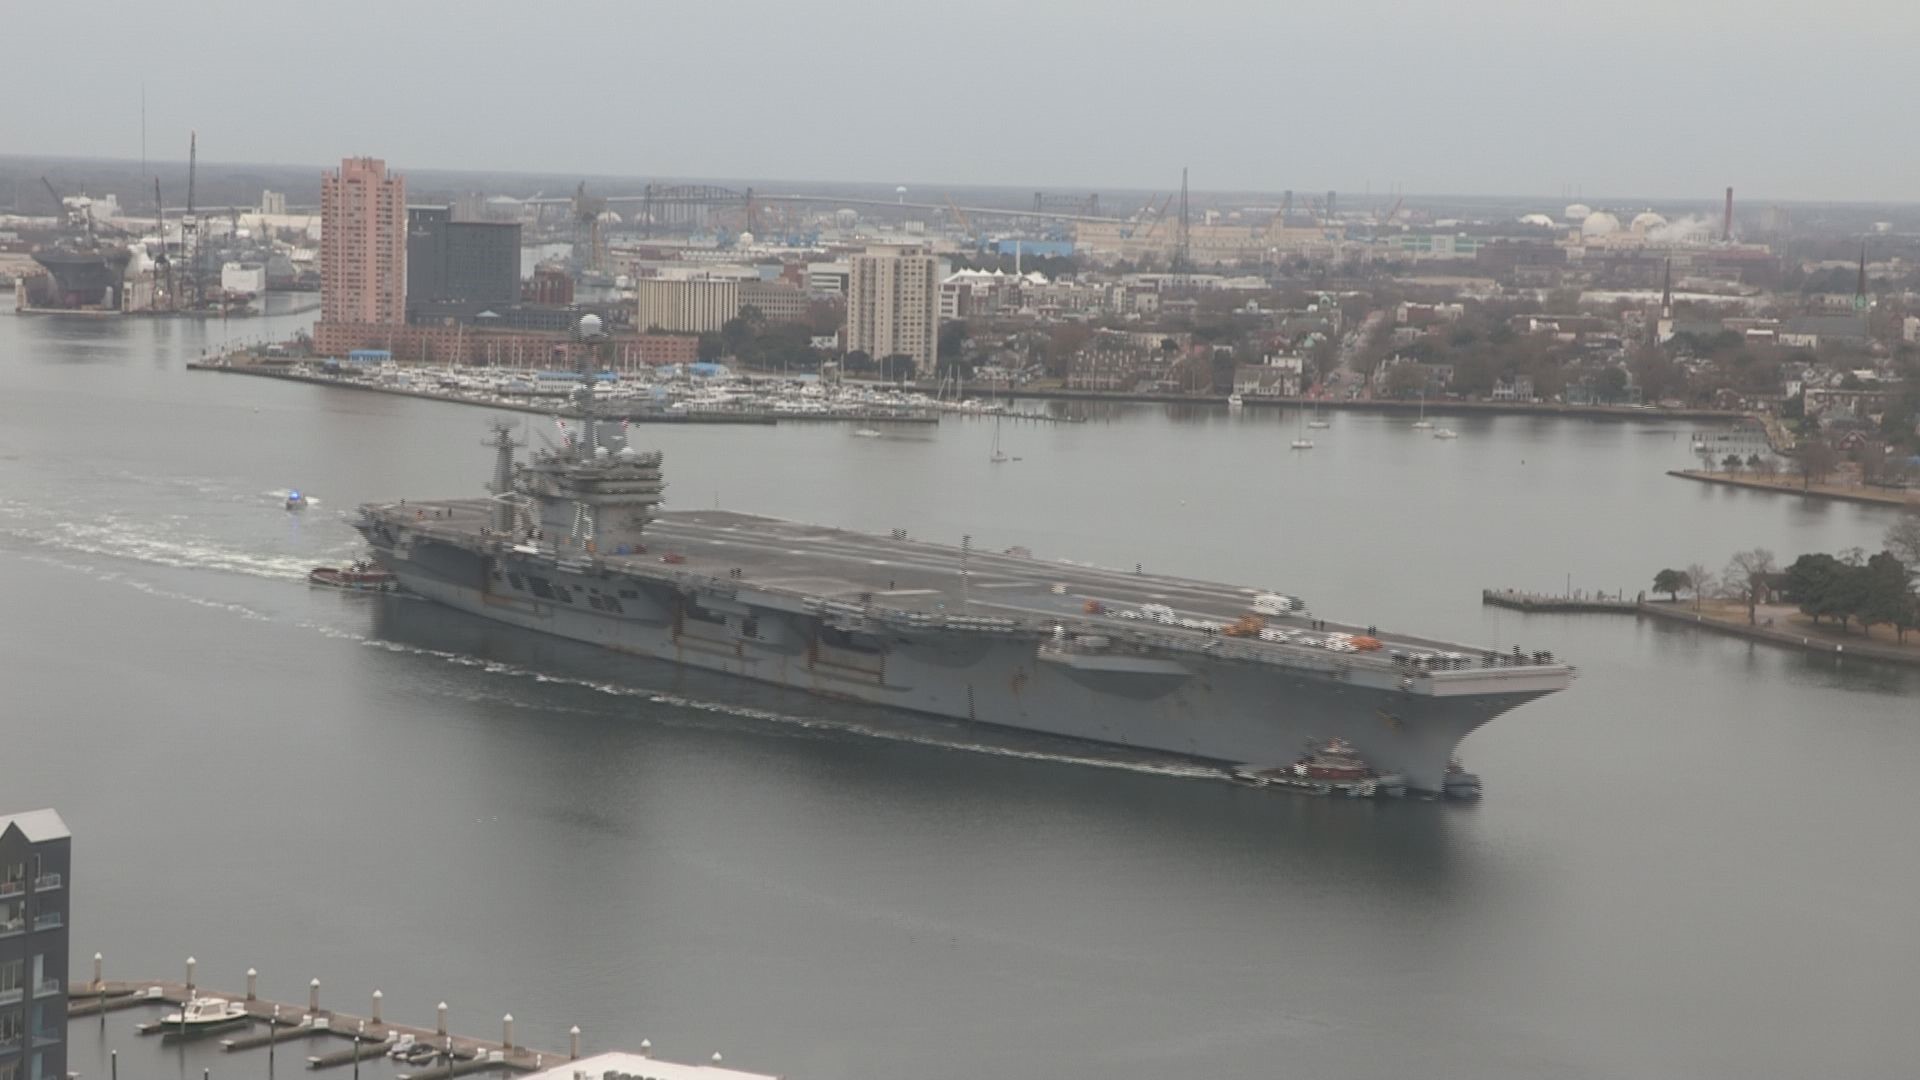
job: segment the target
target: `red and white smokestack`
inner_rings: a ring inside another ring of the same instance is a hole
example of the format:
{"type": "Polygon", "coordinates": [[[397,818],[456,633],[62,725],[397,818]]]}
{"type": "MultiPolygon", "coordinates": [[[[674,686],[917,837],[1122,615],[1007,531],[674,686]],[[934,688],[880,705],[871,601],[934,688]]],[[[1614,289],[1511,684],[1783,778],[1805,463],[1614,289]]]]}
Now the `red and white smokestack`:
{"type": "Polygon", "coordinates": [[[1733,221],[1733,188],[1729,186],[1725,192],[1725,203],[1723,229],[1723,241],[1731,243],[1733,221]]]}

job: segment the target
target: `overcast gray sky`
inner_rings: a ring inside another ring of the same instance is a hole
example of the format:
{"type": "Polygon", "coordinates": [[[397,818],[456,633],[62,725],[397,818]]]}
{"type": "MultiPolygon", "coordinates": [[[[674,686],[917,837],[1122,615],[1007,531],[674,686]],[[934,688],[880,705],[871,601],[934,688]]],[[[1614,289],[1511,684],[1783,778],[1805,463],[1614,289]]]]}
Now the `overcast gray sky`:
{"type": "Polygon", "coordinates": [[[1910,114],[1920,103],[1920,2],[1827,0],[1818,3],[1628,0],[1586,6],[1515,0],[1128,3],[1124,0],[791,0],[419,3],[412,0],[188,0],[184,3],[3,1],[0,18],[10,103],[0,111],[0,152],[138,158],[140,89],[146,83],[149,155],[181,159],[190,127],[211,161],[323,164],[354,153],[381,156],[400,167],[1020,185],[1060,189],[1169,188],[1188,164],[1197,188],[1506,193],[1712,197],[1729,183],[1751,198],[1912,200],[1920,189],[1920,144],[1910,114]]]}

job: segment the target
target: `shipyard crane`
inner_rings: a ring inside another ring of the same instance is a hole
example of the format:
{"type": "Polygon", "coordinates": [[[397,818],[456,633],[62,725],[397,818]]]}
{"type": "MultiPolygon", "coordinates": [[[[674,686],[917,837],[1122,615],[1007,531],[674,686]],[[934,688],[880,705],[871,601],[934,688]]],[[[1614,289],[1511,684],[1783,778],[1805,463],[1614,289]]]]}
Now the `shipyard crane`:
{"type": "Polygon", "coordinates": [[[164,224],[164,205],[161,198],[160,179],[156,176],[154,180],[156,215],[156,224],[159,240],[159,253],[155,261],[156,265],[164,274],[166,302],[169,309],[173,308],[176,301],[172,260],[168,253],[167,237],[164,224]]]}
{"type": "Polygon", "coordinates": [[[1147,221],[1149,217],[1153,213],[1155,204],[1159,197],[1158,193],[1153,193],[1146,201],[1131,217],[1127,223],[1121,228],[1119,234],[1123,239],[1131,238],[1141,225],[1147,221]]]}
{"type": "Polygon", "coordinates": [[[1404,195],[1398,197],[1387,212],[1376,220],[1376,226],[1383,226],[1391,223],[1398,215],[1404,202],[1404,195]]]}
{"type": "Polygon", "coordinates": [[[54,200],[56,211],[56,216],[64,226],[85,229],[89,242],[93,240],[93,223],[90,204],[79,200],[70,201],[61,195],[44,174],[41,179],[44,186],[54,200]]]}
{"type": "Polygon", "coordinates": [[[952,195],[949,193],[944,196],[953,223],[958,225],[963,235],[977,251],[984,247],[985,239],[975,228],[973,223],[957,204],[952,195]]]}
{"type": "Polygon", "coordinates": [[[201,297],[199,270],[198,220],[195,211],[196,178],[197,170],[197,131],[191,131],[186,205],[181,224],[182,239],[181,254],[186,261],[185,280],[186,289],[192,294],[189,307],[198,309],[201,297]]]}
{"type": "Polygon", "coordinates": [[[1154,213],[1153,219],[1146,233],[1143,237],[1143,241],[1151,240],[1166,217],[1166,213],[1174,197],[1174,193],[1169,193],[1154,213]]]}

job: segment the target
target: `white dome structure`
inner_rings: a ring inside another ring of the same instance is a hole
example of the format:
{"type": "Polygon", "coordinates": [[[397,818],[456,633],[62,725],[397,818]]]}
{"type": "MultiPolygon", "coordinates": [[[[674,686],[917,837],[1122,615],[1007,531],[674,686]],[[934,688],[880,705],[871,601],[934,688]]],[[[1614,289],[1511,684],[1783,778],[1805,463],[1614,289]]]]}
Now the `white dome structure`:
{"type": "Polygon", "coordinates": [[[1600,211],[1589,214],[1581,223],[1582,237],[1595,238],[1621,232],[1621,225],[1618,218],[1609,212],[1600,211]]]}
{"type": "Polygon", "coordinates": [[[1629,227],[1630,231],[1637,234],[1643,234],[1668,223],[1666,218],[1657,212],[1645,211],[1635,216],[1631,221],[1629,227]]]}
{"type": "Polygon", "coordinates": [[[1582,203],[1569,204],[1564,210],[1563,219],[1572,222],[1582,222],[1594,212],[1590,207],[1582,203]]]}
{"type": "Polygon", "coordinates": [[[1518,224],[1551,228],[1556,224],[1549,215],[1542,213],[1532,213],[1521,216],[1518,220],[1518,224]]]}
{"type": "Polygon", "coordinates": [[[596,314],[588,314],[581,317],[578,324],[579,333],[583,337],[598,336],[602,331],[602,320],[596,314]]]}

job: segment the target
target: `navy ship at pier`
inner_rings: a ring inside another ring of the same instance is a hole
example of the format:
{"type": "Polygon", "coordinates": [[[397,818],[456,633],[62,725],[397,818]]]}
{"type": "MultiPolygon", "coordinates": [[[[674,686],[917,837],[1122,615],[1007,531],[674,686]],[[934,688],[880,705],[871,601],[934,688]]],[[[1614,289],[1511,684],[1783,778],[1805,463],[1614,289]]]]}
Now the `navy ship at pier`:
{"type": "Polygon", "coordinates": [[[56,243],[37,248],[31,255],[34,261],[47,271],[45,278],[31,284],[23,306],[35,309],[114,312],[120,312],[127,268],[134,254],[127,245],[95,240],[63,239],[56,243]]]}
{"type": "Polygon", "coordinates": [[[1245,779],[1283,775],[1319,747],[1336,744],[1380,781],[1367,792],[1477,795],[1479,782],[1454,759],[1464,736],[1513,708],[1568,687],[1575,671],[1547,653],[1509,653],[1332,623],[1265,589],[1038,559],[1023,550],[993,553],[911,537],[903,530],[877,535],[723,510],[663,511],[663,455],[632,446],[615,425],[594,420],[590,378],[598,325],[588,325],[579,354],[574,426],[562,443],[518,462],[511,427],[497,421],[487,442],[494,457],[490,497],[362,505],[357,523],[378,562],[412,593],[478,616],[615,650],[842,699],[1203,760],[1245,779]]]}

